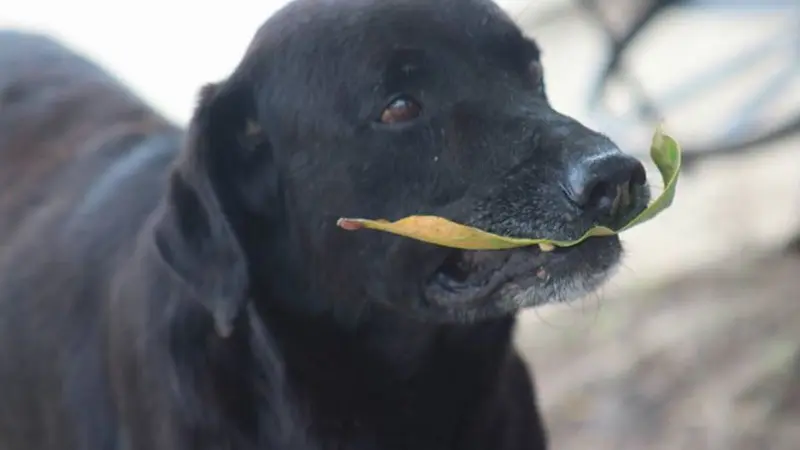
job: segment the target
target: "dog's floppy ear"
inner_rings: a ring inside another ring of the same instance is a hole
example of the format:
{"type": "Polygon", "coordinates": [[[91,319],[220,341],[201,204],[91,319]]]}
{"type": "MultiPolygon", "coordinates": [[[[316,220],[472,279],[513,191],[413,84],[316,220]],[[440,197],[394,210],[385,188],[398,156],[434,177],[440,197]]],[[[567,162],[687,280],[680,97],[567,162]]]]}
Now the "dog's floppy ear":
{"type": "MultiPolygon", "coordinates": [[[[231,334],[235,320],[246,304],[248,295],[248,268],[245,254],[237,234],[236,221],[241,221],[240,212],[265,191],[248,179],[256,176],[253,157],[263,170],[264,161],[271,162],[271,155],[253,155],[260,142],[260,130],[256,124],[253,92],[230,80],[221,84],[207,85],[201,90],[199,103],[189,127],[184,147],[170,175],[164,215],[155,228],[156,242],[160,256],[181,280],[190,296],[204,306],[212,316],[217,333],[224,338],[231,334]]],[[[260,185],[274,184],[268,180],[261,180],[260,185]]],[[[262,171],[259,175],[264,179],[270,176],[262,171]]]]}

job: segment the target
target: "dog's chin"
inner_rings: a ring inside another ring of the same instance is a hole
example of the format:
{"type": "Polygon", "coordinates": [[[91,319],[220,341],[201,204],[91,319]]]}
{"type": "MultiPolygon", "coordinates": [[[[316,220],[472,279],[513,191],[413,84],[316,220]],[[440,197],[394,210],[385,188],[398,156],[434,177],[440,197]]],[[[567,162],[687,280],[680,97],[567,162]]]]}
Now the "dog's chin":
{"type": "Polygon", "coordinates": [[[611,274],[619,262],[622,252],[621,244],[616,236],[591,238],[576,246],[545,251],[536,246],[507,250],[468,251],[454,250],[448,252],[443,262],[427,279],[423,288],[423,303],[420,307],[422,313],[429,319],[446,322],[470,322],[507,316],[522,309],[548,303],[572,301],[597,289],[611,274]]]}

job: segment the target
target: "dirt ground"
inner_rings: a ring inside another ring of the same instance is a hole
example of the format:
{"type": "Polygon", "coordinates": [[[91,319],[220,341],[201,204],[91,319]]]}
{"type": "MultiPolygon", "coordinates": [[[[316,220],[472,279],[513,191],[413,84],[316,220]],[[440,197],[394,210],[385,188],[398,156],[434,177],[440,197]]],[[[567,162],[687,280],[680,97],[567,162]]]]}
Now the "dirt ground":
{"type": "Polygon", "coordinates": [[[623,295],[550,308],[536,313],[519,332],[519,345],[535,372],[545,414],[551,430],[554,449],[631,450],[653,449],[686,450],[798,450],[800,442],[800,254],[789,256],[775,254],[751,260],[719,265],[645,289],[632,289],[623,295]]]}

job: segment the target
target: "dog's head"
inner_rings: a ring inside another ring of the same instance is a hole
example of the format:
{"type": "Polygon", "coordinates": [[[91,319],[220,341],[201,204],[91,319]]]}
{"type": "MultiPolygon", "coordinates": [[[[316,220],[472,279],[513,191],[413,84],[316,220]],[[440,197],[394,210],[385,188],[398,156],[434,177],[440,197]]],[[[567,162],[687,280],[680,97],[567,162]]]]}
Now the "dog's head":
{"type": "Polygon", "coordinates": [[[173,177],[172,208],[184,219],[179,233],[202,261],[184,264],[209,294],[209,307],[234,311],[241,282],[225,284],[223,272],[240,271],[239,281],[247,279],[247,295],[269,297],[307,308],[351,308],[382,304],[425,320],[462,321],[510,314],[524,307],[576,298],[598,287],[621,258],[618,237],[591,238],[577,247],[545,252],[536,247],[505,251],[458,251],[374,231],[346,232],[335,226],[341,216],[395,219],[414,214],[435,214],[496,233],[520,237],[576,238],[594,224],[616,225],[642,210],[649,199],[643,166],[617,148],[608,138],[555,111],[547,101],[538,46],[523,35],[506,14],[488,0],[297,0],[273,16],[258,33],[238,68],[228,79],[205,90],[191,127],[188,146],[173,177]]]}

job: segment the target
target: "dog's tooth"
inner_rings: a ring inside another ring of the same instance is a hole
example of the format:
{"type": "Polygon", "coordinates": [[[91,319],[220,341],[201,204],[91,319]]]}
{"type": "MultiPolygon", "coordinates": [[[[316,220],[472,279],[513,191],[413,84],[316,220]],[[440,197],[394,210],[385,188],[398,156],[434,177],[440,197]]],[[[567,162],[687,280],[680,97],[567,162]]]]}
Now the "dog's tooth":
{"type": "Polygon", "coordinates": [[[539,243],[538,245],[541,251],[544,252],[550,252],[554,250],[555,248],[554,244],[548,243],[539,243]]]}

